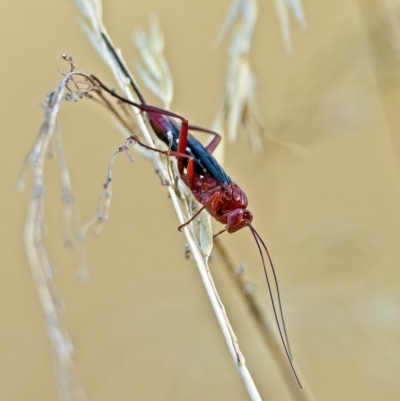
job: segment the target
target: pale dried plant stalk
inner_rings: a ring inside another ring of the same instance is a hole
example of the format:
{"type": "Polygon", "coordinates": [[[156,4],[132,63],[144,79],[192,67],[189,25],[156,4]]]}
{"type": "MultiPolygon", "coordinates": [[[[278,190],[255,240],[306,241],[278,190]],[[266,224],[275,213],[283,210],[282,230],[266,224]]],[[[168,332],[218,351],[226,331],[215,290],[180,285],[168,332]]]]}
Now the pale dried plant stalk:
{"type": "MultiPolygon", "coordinates": [[[[191,227],[185,226],[183,230],[193,257],[196,263],[204,285],[235,365],[241,376],[248,392],[252,400],[262,400],[245,364],[244,358],[239,348],[238,341],[230,324],[223,305],[219,297],[207,264],[207,260],[211,251],[212,233],[210,219],[202,219],[200,223],[202,235],[202,246],[194,235],[191,227]]],[[[85,30],[96,49],[111,68],[119,85],[127,99],[134,100],[124,73],[118,63],[111,54],[104,40],[106,37],[108,42],[112,43],[102,22],[100,1],[75,0],[91,25],[91,29],[85,26],[85,30]]],[[[178,179],[178,192],[176,187],[171,185],[167,186],[170,196],[178,217],[180,224],[186,223],[191,213],[191,197],[190,192],[180,179],[178,179]],[[183,200],[183,204],[187,207],[182,208],[179,197],[183,200]]],[[[169,167],[160,158],[155,151],[152,157],[156,170],[165,182],[170,182],[169,167]]],[[[136,108],[131,109],[136,116],[139,128],[149,146],[154,147],[154,139],[143,119],[141,114],[136,113],[136,108]]],[[[160,60],[160,47],[155,46],[156,52],[146,59],[146,63],[152,63],[153,58],[160,60]]],[[[153,74],[162,64],[156,63],[152,69],[153,74]]],[[[169,71],[164,69],[162,77],[169,76],[169,71]]],[[[159,31],[153,30],[152,35],[160,35],[159,31]]],[[[168,94],[172,97],[172,91],[159,91],[168,94]]],[[[171,99],[165,98],[163,104],[168,104],[171,99]]],[[[173,164],[175,178],[179,176],[173,164]]],[[[133,82],[133,76],[128,77],[133,82]]],[[[119,54],[117,48],[115,53],[119,54]]]]}
{"type": "MultiPolygon", "coordinates": [[[[133,140],[131,139],[127,139],[126,143],[117,150],[113,155],[109,163],[106,182],[103,185],[103,190],[98,200],[98,205],[97,210],[94,216],[84,224],[82,226],[79,234],[80,242],[83,242],[89,229],[91,229],[91,235],[99,235],[109,217],[109,213],[111,205],[112,189],[111,189],[113,180],[112,171],[113,165],[118,154],[122,152],[126,153],[130,162],[134,162],[134,158],[128,153],[129,147],[134,145],[133,140]]],[[[121,130],[125,128],[121,128],[121,130]]]]}
{"type": "Polygon", "coordinates": [[[219,255],[238,289],[246,304],[250,313],[257,325],[269,350],[270,350],[294,399],[300,401],[314,401],[314,397],[311,390],[302,374],[300,369],[292,359],[292,363],[296,370],[296,373],[302,386],[301,390],[293,375],[293,372],[289,363],[280,338],[277,331],[275,324],[272,324],[257,296],[255,284],[247,280],[245,272],[247,268],[243,265],[239,266],[234,261],[231,255],[219,238],[214,239],[215,249],[219,255]]]}
{"type": "Polygon", "coordinates": [[[29,167],[33,174],[33,184],[32,195],[29,203],[24,232],[25,248],[45,318],[47,330],[53,353],[59,393],[61,401],[85,401],[86,397],[77,377],[72,360],[73,346],[66,331],[60,320],[60,314],[64,311],[63,303],[60,298],[53,278],[54,268],[47,253],[43,240],[43,236],[45,225],[45,190],[44,173],[47,156],[50,152],[54,154],[59,164],[63,207],[63,229],[66,247],[77,246],[80,259],[78,274],[79,279],[87,279],[88,275],[85,250],[82,241],[82,236],[77,235],[80,228],[79,212],[73,198],[71,181],[61,145],[61,133],[58,126],[57,117],[63,100],[76,101],[84,97],[94,97],[113,113],[121,124],[132,131],[132,122],[112,103],[96,88],[97,82],[88,74],[76,71],[71,57],[62,56],[70,65],[70,71],[63,78],[58,86],[49,94],[44,105],[45,109],[44,121],[31,150],[26,158],[23,170],[17,184],[19,190],[25,187],[24,176],[29,167]]]}
{"type": "Polygon", "coordinates": [[[46,321],[46,327],[52,348],[58,383],[59,396],[62,401],[82,401],[86,399],[74,369],[72,359],[73,347],[67,333],[60,320],[60,314],[63,310],[63,305],[58,295],[53,278],[54,269],[49,259],[43,240],[45,210],[44,206],[45,198],[44,169],[52,138],[55,136],[53,145],[60,167],[64,216],[64,232],[67,245],[73,245],[75,225],[80,219],[73,199],[70,179],[67,167],[62,153],[60,141],[60,134],[57,124],[57,116],[63,100],[78,100],[93,88],[89,82],[84,82],[84,86],[66,94],[67,88],[75,82],[90,79],[86,74],[74,71],[73,59],[68,59],[71,68],[54,91],[46,99],[44,121],[33,146],[27,157],[24,169],[18,182],[18,187],[23,189],[25,171],[29,166],[33,174],[33,187],[24,230],[24,239],[28,259],[46,321]]]}

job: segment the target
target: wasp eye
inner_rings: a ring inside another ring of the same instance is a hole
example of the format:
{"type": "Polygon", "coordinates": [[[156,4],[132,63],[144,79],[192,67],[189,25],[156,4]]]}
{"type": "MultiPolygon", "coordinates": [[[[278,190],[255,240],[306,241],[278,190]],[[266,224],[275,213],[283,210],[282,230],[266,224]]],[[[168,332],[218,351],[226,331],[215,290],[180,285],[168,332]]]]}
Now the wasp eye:
{"type": "Polygon", "coordinates": [[[250,210],[244,209],[243,214],[243,219],[249,221],[250,223],[253,219],[253,215],[252,212],[248,211],[250,210]]]}

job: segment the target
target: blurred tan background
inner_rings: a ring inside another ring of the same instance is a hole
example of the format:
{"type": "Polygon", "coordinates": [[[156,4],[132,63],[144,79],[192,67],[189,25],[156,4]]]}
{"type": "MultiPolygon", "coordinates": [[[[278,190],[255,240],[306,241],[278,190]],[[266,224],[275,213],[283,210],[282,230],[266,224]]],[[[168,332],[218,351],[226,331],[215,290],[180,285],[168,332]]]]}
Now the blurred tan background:
{"type": "MultiPolygon", "coordinates": [[[[296,143],[304,150],[300,153],[265,139],[263,153],[253,154],[247,137],[227,147],[226,170],[248,195],[255,226],[270,247],[278,272],[293,355],[317,400],[397,400],[400,396],[400,279],[398,243],[400,238],[400,68],[398,46],[400,35],[400,1],[368,0],[303,0],[308,29],[301,32],[293,22],[293,56],[286,55],[273,2],[261,2],[251,58],[256,76],[260,121],[266,133],[296,143]]],[[[248,397],[230,358],[193,261],[184,260],[184,237],[176,231],[177,222],[166,192],[149,163],[139,157],[133,166],[120,156],[115,165],[111,217],[101,236],[86,241],[90,267],[90,283],[80,285],[76,278],[77,254],[64,248],[61,230],[61,197],[57,162],[47,162],[47,247],[57,271],[56,282],[67,309],[62,318],[76,349],[74,363],[90,401],[139,399],[148,400],[244,400],[248,397]]],[[[0,400],[57,400],[56,377],[40,304],[24,251],[23,232],[31,181],[28,173],[26,192],[18,193],[14,187],[23,161],[41,124],[43,114],[39,104],[61,79],[57,70],[68,69],[60,53],[73,54],[77,68],[96,74],[114,86],[110,73],[90,45],[77,22],[78,13],[73,2],[42,0],[34,2],[1,2],[1,184],[0,353],[0,400]]],[[[105,25],[129,62],[135,58],[130,36],[136,28],[148,29],[149,14],[157,13],[167,44],[166,54],[174,80],[174,109],[198,125],[211,126],[223,86],[227,46],[215,53],[213,45],[231,1],[104,1],[105,25]]],[[[60,117],[64,149],[83,220],[93,216],[111,155],[123,142],[109,115],[90,101],[64,104],[60,117]]],[[[249,367],[265,400],[292,400],[272,357],[230,277],[215,258],[211,267],[249,367]]],[[[244,262],[266,308],[269,304],[259,257],[249,232],[221,237],[238,265],[244,262]]],[[[155,99],[141,86],[149,102],[155,99]]]]}

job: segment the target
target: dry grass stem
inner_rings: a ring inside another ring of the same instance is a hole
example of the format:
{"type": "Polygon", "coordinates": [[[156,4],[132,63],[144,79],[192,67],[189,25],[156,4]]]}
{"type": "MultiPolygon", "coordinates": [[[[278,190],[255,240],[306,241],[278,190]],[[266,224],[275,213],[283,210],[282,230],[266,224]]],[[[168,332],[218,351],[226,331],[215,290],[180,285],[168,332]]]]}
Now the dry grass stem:
{"type": "MultiPolygon", "coordinates": [[[[86,399],[75,372],[72,360],[73,347],[66,332],[60,320],[60,314],[63,309],[63,304],[58,295],[53,276],[54,269],[49,259],[43,240],[45,209],[45,191],[44,176],[45,162],[55,131],[54,147],[56,156],[60,166],[64,215],[64,231],[67,245],[71,246],[74,242],[72,231],[79,218],[72,194],[71,184],[67,167],[61,149],[60,131],[57,127],[57,116],[63,100],[78,100],[91,90],[90,77],[82,73],[74,71],[74,66],[71,58],[64,57],[70,64],[70,71],[64,77],[55,90],[48,96],[45,107],[44,121],[33,146],[29,153],[24,168],[30,167],[33,174],[33,187],[26,220],[24,232],[25,245],[28,259],[35,282],[45,318],[47,331],[52,347],[56,372],[57,374],[60,399],[64,401],[82,401],[86,399]],[[87,80],[79,87],[73,83],[75,78],[87,80]],[[71,84],[75,86],[75,92],[67,89],[71,84]]],[[[23,187],[23,173],[17,187],[23,187]]]]}
{"type": "MultiPolygon", "coordinates": [[[[201,247],[190,226],[185,226],[183,230],[205,287],[216,316],[235,364],[242,378],[252,400],[261,400],[258,392],[246,366],[235,335],[226,315],[225,310],[214,285],[207,263],[208,256],[211,251],[210,243],[212,243],[212,231],[210,221],[203,220],[202,227],[202,238],[206,244],[201,247]]],[[[95,7],[91,10],[92,3],[79,0],[80,7],[93,29],[89,29],[85,24],[85,30],[95,47],[112,70],[126,98],[130,100],[135,100],[127,84],[134,80],[132,76],[126,77],[118,62],[114,58],[108,48],[112,43],[102,23],[100,9],[97,2],[95,7]],[[106,45],[105,39],[110,43],[106,45]]],[[[178,217],[180,224],[186,223],[191,213],[191,193],[181,180],[178,180],[178,187],[169,185],[167,188],[178,217]],[[182,208],[179,197],[186,207],[182,208]]],[[[165,182],[170,182],[169,168],[166,164],[169,159],[162,161],[155,151],[151,158],[157,171],[165,182]]],[[[136,116],[140,130],[149,146],[154,147],[154,138],[140,114],[132,106],[132,112],[136,116]]],[[[154,54],[154,59],[160,59],[160,46],[154,46],[158,54],[154,54]]],[[[173,164],[172,168],[176,178],[178,174],[173,164]]],[[[146,58],[146,63],[152,63],[152,58],[146,58]]],[[[160,93],[172,93],[167,90],[160,93]]],[[[126,66],[120,56],[122,65],[126,66]]],[[[164,99],[164,103],[168,103],[168,99],[164,99]]],[[[153,75],[156,70],[154,67],[153,75]]],[[[115,49],[118,55],[119,51],[115,49]]],[[[155,84],[156,80],[151,82],[155,84]]]]}
{"type": "MultiPolygon", "coordinates": [[[[51,152],[59,162],[63,209],[63,229],[66,247],[77,247],[79,259],[78,277],[82,280],[87,280],[88,274],[86,252],[82,241],[83,236],[79,235],[80,225],[79,211],[73,197],[70,176],[62,149],[61,140],[61,131],[58,125],[57,116],[63,100],[68,101],[77,101],[86,96],[95,99],[113,113],[123,127],[127,127],[132,130],[132,123],[121,114],[119,109],[97,88],[91,76],[85,73],[76,71],[71,57],[63,56],[70,66],[70,71],[63,78],[58,86],[48,96],[44,105],[45,111],[44,121],[33,146],[25,161],[23,170],[17,184],[18,189],[23,189],[26,170],[30,168],[33,174],[33,186],[31,199],[29,203],[24,233],[25,245],[28,259],[35,282],[46,321],[46,326],[53,352],[58,381],[58,387],[61,401],[81,401],[86,399],[75,372],[72,360],[73,346],[69,339],[67,332],[60,322],[60,314],[64,308],[53,279],[54,268],[48,256],[43,240],[43,234],[45,230],[45,191],[44,174],[47,155],[51,152]]],[[[103,207],[102,220],[104,220],[109,206],[106,201],[103,207]]]]}
{"type": "MultiPolygon", "coordinates": [[[[82,241],[77,240],[76,234],[80,229],[80,216],[79,209],[73,198],[71,180],[66,161],[64,155],[61,142],[61,131],[57,120],[57,125],[56,126],[54,138],[54,147],[55,155],[58,161],[60,169],[60,178],[62,190],[63,214],[63,221],[64,243],[67,248],[76,248],[78,255],[78,277],[82,282],[88,280],[88,263],[86,251],[82,241]]],[[[79,91],[79,86],[75,88],[79,91]]]]}
{"type": "Polygon", "coordinates": [[[109,217],[109,212],[111,204],[112,193],[111,186],[113,181],[112,172],[112,168],[117,155],[122,152],[126,153],[128,155],[128,159],[132,162],[134,161],[133,157],[128,153],[129,146],[131,146],[132,140],[128,139],[125,144],[118,149],[113,155],[110,161],[108,170],[107,174],[107,178],[103,186],[103,190],[99,198],[97,210],[94,217],[84,224],[82,226],[80,233],[80,237],[83,241],[85,239],[87,231],[95,225],[97,226],[92,229],[92,235],[99,235],[109,217]]]}
{"type": "Polygon", "coordinates": [[[244,266],[237,267],[230,253],[219,238],[214,239],[214,246],[224,265],[228,270],[231,277],[238,288],[241,295],[248,309],[264,339],[268,348],[272,353],[275,360],[284,378],[286,383],[292,394],[293,398],[299,401],[313,401],[314,398],[308,385],[298,366],[293,363],[300,381],[303,388],[300,389],[289,364],[280,338],[275,325],[271,323],[257,297],[254,284],[250,283],[246,278],[244,266]]]}

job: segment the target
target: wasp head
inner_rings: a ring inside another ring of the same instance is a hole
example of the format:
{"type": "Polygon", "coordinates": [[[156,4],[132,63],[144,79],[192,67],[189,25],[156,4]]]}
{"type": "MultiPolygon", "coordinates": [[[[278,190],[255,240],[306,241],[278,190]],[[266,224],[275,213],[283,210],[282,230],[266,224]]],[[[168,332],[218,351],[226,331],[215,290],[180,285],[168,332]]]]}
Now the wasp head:
{"type": "Polygon", "coordinates": [[[249,210],[245,209],[235,209],[228,214],[227,221],[226,229],[230,234],[250,225],[253,219],[253,215],[249,210]]]}

